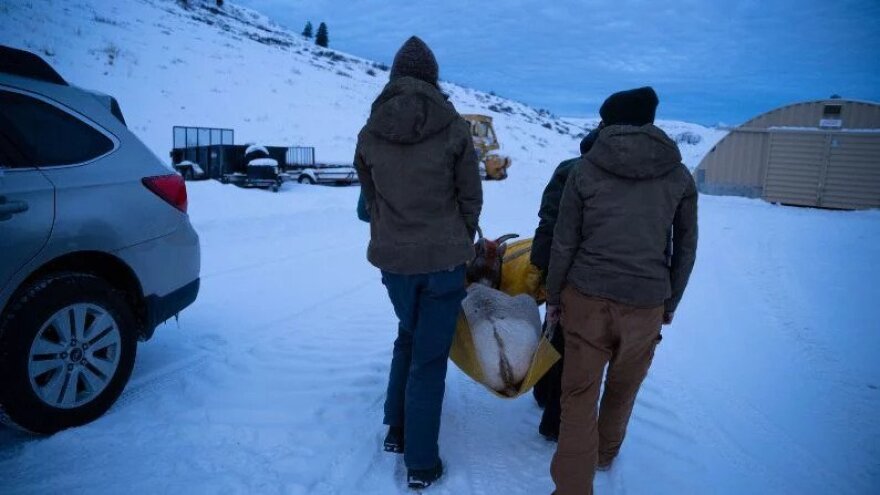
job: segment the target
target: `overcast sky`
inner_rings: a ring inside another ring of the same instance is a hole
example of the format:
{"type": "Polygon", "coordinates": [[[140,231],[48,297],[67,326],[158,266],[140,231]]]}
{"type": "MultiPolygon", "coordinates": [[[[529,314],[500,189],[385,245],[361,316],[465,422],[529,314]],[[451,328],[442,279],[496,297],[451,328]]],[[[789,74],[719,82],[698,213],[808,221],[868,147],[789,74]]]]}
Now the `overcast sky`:
{"type": "Polygon", "coordinates": [[[299,32],[307,20],[328,23],[331,47],[390,64],[399,45],[412,33],[421,36],[434,50],[441,67],[441,78],[529,103],[565,116],[595,116],[604,97],[616,90],[652,84],[661,96],[658,118],[687,120],[706,124],[739,123],[752,116],[789,102],[827,97],[835,93],[851,98],[880,100],[880,0],[749,0],[739,1],[679,0],[500,0],[496,1],[438,0],[236,0],[271,16],[275,21],[299,32]]]}

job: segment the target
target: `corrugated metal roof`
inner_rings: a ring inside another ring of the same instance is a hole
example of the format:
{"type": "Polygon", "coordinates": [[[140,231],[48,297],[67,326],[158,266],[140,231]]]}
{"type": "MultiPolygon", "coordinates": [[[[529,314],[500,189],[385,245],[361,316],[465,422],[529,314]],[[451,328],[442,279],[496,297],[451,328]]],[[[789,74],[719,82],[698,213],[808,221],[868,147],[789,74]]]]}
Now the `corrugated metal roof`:
{"type": "Polygon", "coordinates": [[[862,128],[867,129],[880,128],[880,103],[843,99],[827,99],[821,100],[793,103],[770,111],[760,115],[744,123],[740,128],[767,128],[773,126],[788,126],[821,128],[820,121],[824,118],[823,111],[826,105],[841,105],[843,108],[840,116],[841,128],[862,128]]]}

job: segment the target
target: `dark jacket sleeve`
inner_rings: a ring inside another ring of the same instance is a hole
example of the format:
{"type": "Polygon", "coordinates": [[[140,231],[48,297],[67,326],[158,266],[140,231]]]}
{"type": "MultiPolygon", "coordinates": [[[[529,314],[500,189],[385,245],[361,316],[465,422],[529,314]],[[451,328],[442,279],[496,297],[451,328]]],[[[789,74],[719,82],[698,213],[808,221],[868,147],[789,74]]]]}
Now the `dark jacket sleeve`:
{"type": "Polygon", "coordinates": [[[370,221],[370,215],[368,210],[367,210],[365,197],[364,196],[363,191],[361,191],[358,198],[357,211],[358,218],[362,221],[369,223],[370,221]]]}
{"type": "Polygon", "coordinates": [[[532,264],[541,270],[542,276],[546,279],[550,261],[553,234],[566,181],[573,166],[579,160],[571,159],[559,164],[544,191],[539,212],[539,224],[535,231],[530,258],[532,264]]]}
{"type": "Polygon", "coordinates": [[[479,172],[478,159],[467,124],[462,121],[462,131],[458,133],[460,141],[459,149],[454,166],[454,173],[456,196],[460,212],[468,231],[469,237],[473,240],[477,230],[483,202],[482,189],[482,183],[479,172]]]}
{"type": "Polygon", "coordinates": [[[373,181],[371,172],[362,154],[362,142],[363,137],[359,136],[354,159],[354,164],[361,186],[361,191],[358,206],[358,218],[369,223],[370,220],[370,209],[373,203],[375,196],[375,187],[373,181]]]}
{"type": "Polygon", "coordinates": [[[687,177],[688,183],[685,194],[677,208],[673,223],[673,242],[670,272],[672,295],[665,303],[665,311],[674,312],[682,298],[695,263],[698,238],[698,225],[697,210],[698,194],[692,177],[688,172],[687,177]]]}
{"type": "Polygon", "coordinates": [[[566,283],[569,271],[582,240],[582,235],[581,231],[584,203],[579,187],[579,170],[576,166],[571,171],[566,182],[559,208],[559,212],[554,231],[546,287],[548,304],[559,304],[562,291],[566,283]]]}

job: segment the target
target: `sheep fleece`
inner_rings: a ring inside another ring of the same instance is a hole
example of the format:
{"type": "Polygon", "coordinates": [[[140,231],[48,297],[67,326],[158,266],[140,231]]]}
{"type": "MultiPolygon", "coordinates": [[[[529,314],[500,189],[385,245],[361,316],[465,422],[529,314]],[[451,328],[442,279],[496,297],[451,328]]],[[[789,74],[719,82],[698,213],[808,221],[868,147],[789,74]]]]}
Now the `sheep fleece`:
{"type": "Polygon", "coordinates": [[[481,285],[475,284],[468,289],[468,295],[461,305],[470,327],[478,359],[487,385],[502,394],[512,395],[516,392],[527,373],[540,340],[541,332],[541,321],[537,303],[528,295],[510,296],[500,291],[481,285]]]}

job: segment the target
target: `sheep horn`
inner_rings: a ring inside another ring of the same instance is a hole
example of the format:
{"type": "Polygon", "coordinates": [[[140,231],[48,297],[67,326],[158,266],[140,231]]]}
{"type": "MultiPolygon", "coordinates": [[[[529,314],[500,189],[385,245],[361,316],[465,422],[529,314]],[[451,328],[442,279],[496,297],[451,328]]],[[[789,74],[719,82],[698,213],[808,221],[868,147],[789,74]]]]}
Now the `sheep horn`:
{"type": "Polygon", "coordinates": [[[510,233],[512,234],[507,234],[500,237],[494,241],[499,246],[508,240],[521,237],[517,234],[510,233]]]}

